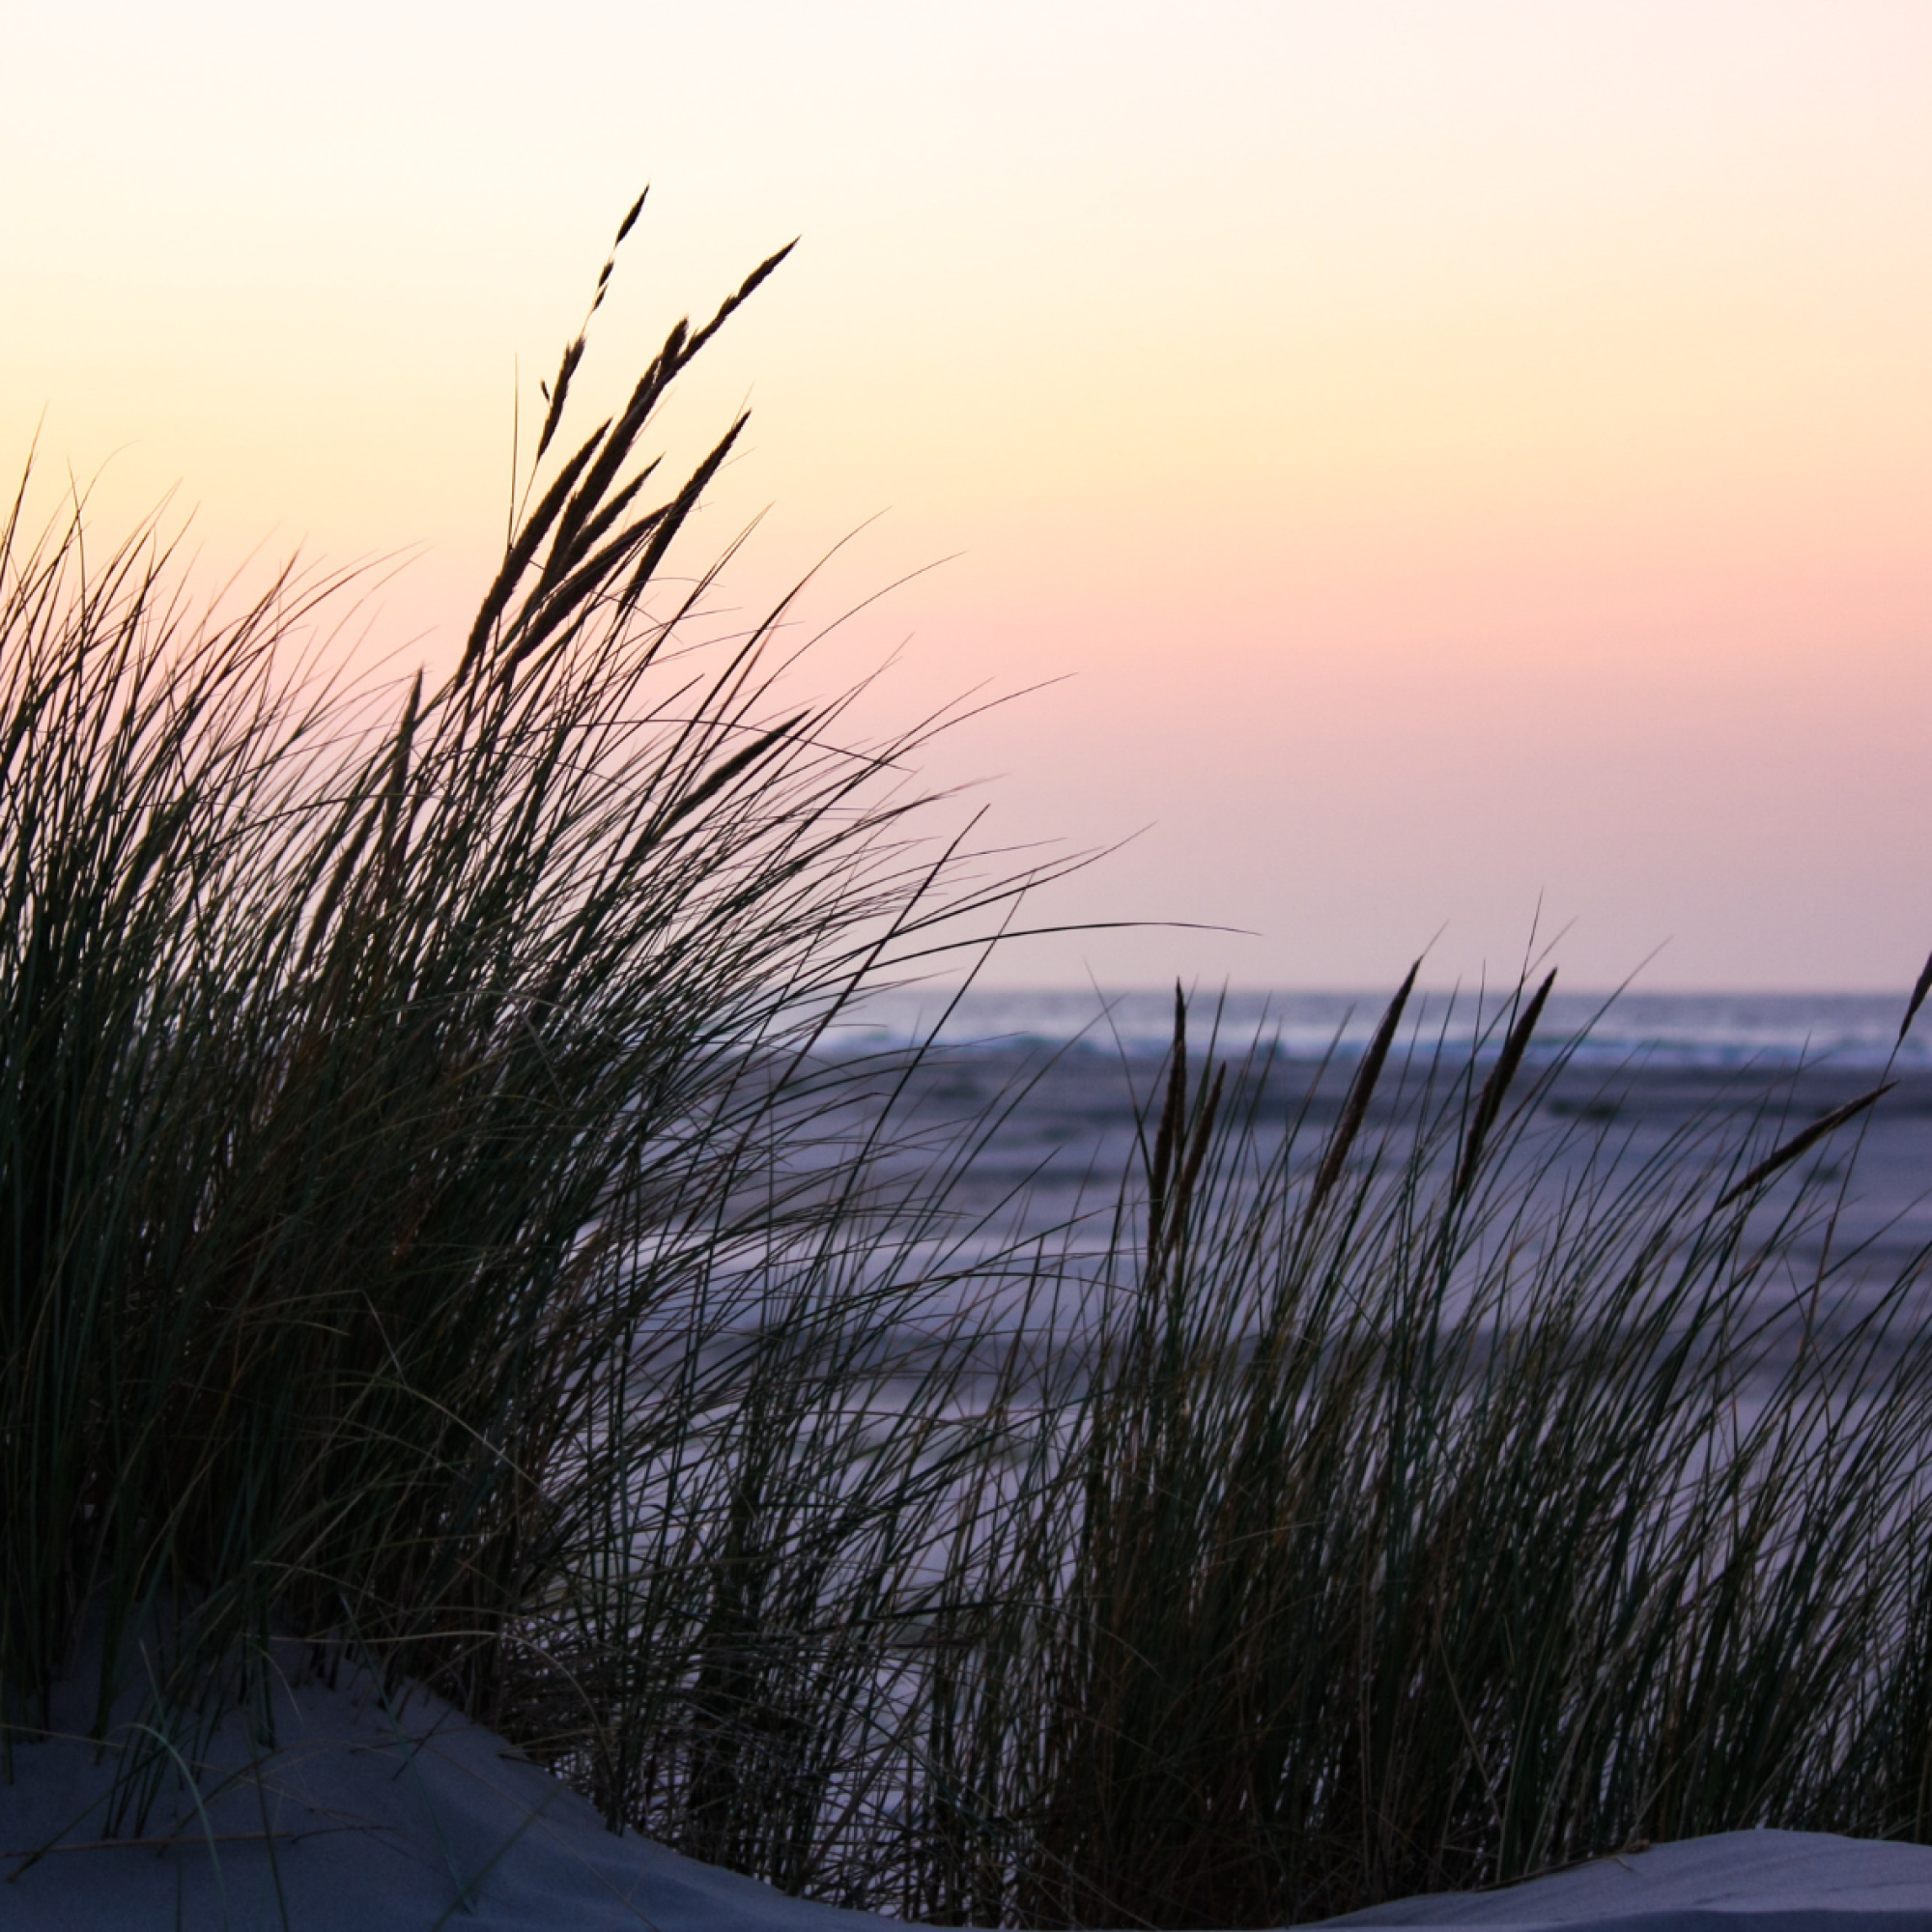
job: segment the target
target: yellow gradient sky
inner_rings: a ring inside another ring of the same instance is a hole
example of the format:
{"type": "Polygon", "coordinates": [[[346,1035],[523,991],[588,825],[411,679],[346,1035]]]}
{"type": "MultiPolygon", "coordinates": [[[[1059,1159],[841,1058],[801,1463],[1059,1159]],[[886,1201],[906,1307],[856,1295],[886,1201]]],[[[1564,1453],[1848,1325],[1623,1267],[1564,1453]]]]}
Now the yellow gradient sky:
{"type": "Polygon", "coordinates": [[[1513,968],[1539,903],[1571,983],[1610,984],[1658,949],[1649,986],[1904,987],[1932,943],[1932,14],[1924,0],[1272,0],[1272,4],[604,4],[67,5],[11,21],[0,89],[0,449],[17,464],[40,424],[43,482],[99,473],[97,514],[113,530],[173,487],[210,571],[295,547],[330,561],[418,552],[380,594],[377,636],[446,648],[500,538],[518,361],[526,397],[573,327],[617,214],[646,178],[654,195],[591,344],[591,385],[622,385],[663,328],[796,233],[799,252],[716,349],[663,426],[684,454],[749,397],[754,428],[704,526],[718,546],[770,505],[733,582],[750,608],[863,523],[812,595],[822,615],[945,556],[839,634],[828,679],[907,644],[879,702],[907,716],[962,690],[1063,682],[963,728],[932,757],[935,782],[984,779],[993,837],[1127,846],[1035,909],[1045,918],[1205,921],[1244,934],[1152,929],[1015,948],[1002,980],[1386,984],[1437,930],[1432,980],[1513,968]]]}

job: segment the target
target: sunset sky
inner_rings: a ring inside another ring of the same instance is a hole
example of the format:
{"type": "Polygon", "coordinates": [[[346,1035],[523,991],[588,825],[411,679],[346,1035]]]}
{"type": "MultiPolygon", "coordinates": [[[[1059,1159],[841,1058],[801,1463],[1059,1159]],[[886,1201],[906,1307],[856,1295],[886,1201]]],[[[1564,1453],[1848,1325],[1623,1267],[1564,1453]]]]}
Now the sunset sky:
{"type": "Polygon", "coordinates": [[[1432,981],[1513,970],[1537,913],[1572,983],[1678,987],[1906,987],[1932,939],[1932,12],[1923,0],[1347,0],[711,4],[110,5],[18,9],[0,68],[0,450],[17,469],[39,427],[42,484],[97,476],[95,515],[111,535],[169,492],[210,576],[294,549],[332,563],[410,554],[371,601],[375,640],[435,656],[463,625],[502,536],[512,416],[575,327],[617,217],[645,180],[652,197],[592,339],[587,386],[625,387],[665,329],[796,234],[798,252],[720,341],[662,426],[687,460],[748,399],[753,425],[702,529],[714,549],[769,507],[730,583],[749,611],[855,530],[806,600],[823,619],[936,562],[852,620],[823,654],[828,681],[904,649],[874,702],[893,715],[1060,680],[963,726],[932,753],[931,782],[973,785],[998,842],[1123,847],[1031,908],[1035,919],[1193,922],[1016,945],[992,970],[1005,982],[1384,985],[1433,938],[1432,981]]]}

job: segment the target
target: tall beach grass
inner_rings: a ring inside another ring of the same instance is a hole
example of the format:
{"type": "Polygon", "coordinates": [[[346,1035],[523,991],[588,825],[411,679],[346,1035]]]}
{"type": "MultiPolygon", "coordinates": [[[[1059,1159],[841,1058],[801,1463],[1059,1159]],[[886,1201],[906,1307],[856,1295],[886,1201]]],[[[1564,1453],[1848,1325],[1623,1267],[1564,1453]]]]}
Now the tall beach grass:
{"type": "Polygon", "coordinates": [[[577,442],[557,441],[582,337],[562,357],[525,503],[453,675],[392,696],[320,682],[284,646],[313,609],[290,576],[237,617],[198,621],[152,531],[101,559],[79,513],[33,537],[16,499],[0,585],[0,1675],[9,1725],[44,1721],[48,1685],[84,1640],[100,1662],[99,1724],[136,1672],[174,1719],[242,1689],[271,1628],[348,1636],[482,1711],[495,1707],[510,1618],[576,1573],[645,1443],[685,1435],[735,1378],[720,1337],[818,1321],[808,1276],[783,1309],[778,1272],[729,1263],[875,1213],[863,1147],[831,1151],[839,1182],[794,1155],[837,1083],[803,1056],[853,987],[1010,893],[911,835],[904,768],[920,738],[855,743],[840,701],[784,706],[773,661],[779,612],[744,638],[692,640],[708,580],[658,582],[673,541],[743,424],[734,423],[683,482],[662,490],[638,442],[668,386],[778,262],[774,256],[700,329],[678,324],[616,414],[577,442]]]}
{"type": "Polygon", "coordinates": [[[1801,1241],[1832,1201],[1810,1162],[1855,1123],[1714,1112],[1638,1155],[1614,1125],[1540,1106],[1561,1059],[1530,1053],[1548,984],[1520,986],[1463,1047],[1403,1030],[1413,972],[1339,1093],[1178,1007],[1173,1051],[1141,1109],[1137,1158],[1058,1227],[962,1205],[1009,1094],[924,1141],[907,1100],[931,1056],[831,1052],[826,1028],[851,999],[1004,916],[1029,884],[949,844],[905,777],[931,724],[865,743],[846,700],[796,703],[774,615],[745,637],[706,639],[707,574],[680,575],[690,518],[742,425],[668,488],[641,445],[659,402],[776,256],[702,327],[676,327],[616,413],[581,439],[567,425],[584,337],[564,353],[500,568],[444,683],[331,684],[292,644],[341,586],[286,576],[240,614],[200,615],[152,529],[100,557],[80,512],[35,534],[18,498],[0,554],[0,1735],[16,1776],[78,1674],[125,1829],[237,1699],[262,1710],[277,1643],[433,1685],[585,1790],[609,1819],[803,1893],[945,1922],[1173,1926],[1282,1924],[1428,1888],[1492,1883],[1636,1841],[1764,1823],[1932,1837],[1932,1383],[1916,1264],[1856,1300],[1801,1241]]]}

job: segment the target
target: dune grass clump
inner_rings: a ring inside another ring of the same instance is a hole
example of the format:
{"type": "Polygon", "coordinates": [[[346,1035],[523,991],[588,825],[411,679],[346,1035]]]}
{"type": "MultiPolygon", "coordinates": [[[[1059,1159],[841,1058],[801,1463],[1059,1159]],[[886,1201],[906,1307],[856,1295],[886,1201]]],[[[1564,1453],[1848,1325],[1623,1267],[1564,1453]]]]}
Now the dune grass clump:
{"type": "Polygon", "coordinates": [[[398,690],[327,682],[295,647],[340,586],[286,576],[240,614],[198,615],[152,532],[98,559],[78,515],[34,539],[17,499],[0,549],[0,1732],[10,1776],[56,1723],[88,1729],[115,1773],[105,1831],[133,1825],[225,1709],[262,1696],[291,1639],[434,1685],[589,1794],[608,1819],[805,1894],[951,1923],[1179,1926],[1283,1924],[1429,1888],[1498,1882],[1634,1842],[1763,1823],[1932,1837],[1932,1378],[1917,1264],[1852,1296],[1845,1260],[1800,1260],[1829,1199],[1804,1160],[1875,1096],[1792,1131],[1748,1112],[1700,1117],[1650,1152],[1543,1105],[1565,1058],[1531,1052],[1549,984],[1522,985],[1465,1048],[1406,1033],[1413,971],[1342,1091],[1253,1045],[1193,1053],[1184,1004],[1130,1164],[1065,1226],[959,1205],[1014,1093],[921,1141],[923,1057],[829,1052],[826,1029],[849,1001],[1025,889],[927,842],[898,774],[929,729],[856,744],[846,702],[792,702],[772,617],[743,638],[705,639],[708,577],[674,577],[671,559],[741,425],[659,494],[639,445],[665,391],[778,256],[697,330],[680,323],[615,414],[579,441],[564,433],[582,335],[549,386],[530,482],[455,671],[398,690]]]}
{"type": "Polygon", "coordinates": [[[530,487],[454,673],[391,695],[327,683],[291,653],[317,603],[287,576],[239,617],[196,617],[152,535],[98,558],[79,514],[32,539],[18,499],[0,550],[0,1722],[11,1740],[51,1723],[53,1685],[92,1658],[91,1726],[106,1737],[130,1691],[153,1705],[144,1736],[174,1735],[255,1689],[272,1634],[352,1642],[487,1716],[499,1701],[515,1621],[627,1551],[611,1512],[651,1444],[695,1442],[701,1419],[745,1385],[740,1333],[816,1334],[815,1288],[741,1262],[787,1255],[831,1215],[851,1228],[870,1209],[862,1150],[794,1158],[838,1081],[802,1056],[852,989],[921,945],[932,924],[1005,898],[908,835],[902,761],[918,741],[854,743],[841,703],[785,704],[772,646],[781,612],[738,639],[695,638],[709,582],[667,579],[665,560],[743,422],[661,495],[638,443],[668,387],[781,259],[774,256],[700,329],[678,324],[618,412],[580,441],[559,440],[583,337],[570,345],[549,396],[530,487]]]}
{"type": "Polygon", "coordinates": [[[1523,1071],[1542,994],[1525,986],[1477,1050],[1384,1061],[1406,984],[1325,1127],[1290,1094],[1286,1127],[1268,1122],[1265,1056],[1194,1072],[1181,1027],[1147,1124],[1143,1170],[1125,1190],[1035,1455],[995,1532],[960,1550],[945,1634],[922,1666],[923,1845],[904,1904],[940,1919],[1054,1925],[1273,1925],[1411,1893],[1506,1881],[1634,1843],[1766,1824],[1925,1837],[1932,1372],[1916,1267],[1855,1299],[1795,1257],[1832,1200],[1790,1168],[1820,1137],[1811,1124],[1768,1149],[1749,1117],[1703,1117],[1637,1154],[1605,1122],[1557,1122],[1538,1105],[1565,1058],[1523,1071]]]}

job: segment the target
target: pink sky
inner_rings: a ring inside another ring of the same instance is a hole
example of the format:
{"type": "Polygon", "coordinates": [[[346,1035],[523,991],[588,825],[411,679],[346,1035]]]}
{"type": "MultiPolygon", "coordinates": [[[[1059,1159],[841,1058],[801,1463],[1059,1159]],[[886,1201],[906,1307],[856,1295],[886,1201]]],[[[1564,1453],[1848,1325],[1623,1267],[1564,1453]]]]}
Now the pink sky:
{"type": "Polygon", "coordinates": [[[998,837],[1128,846],[1036,909],[1041,918],[1186,920],[1247,929],[1100,934],[1016,949],[995,972],[1007,981],[1386,983],[1437,930],[1433,979],[1513,965],[1539,901],[1573,983],[1612,983],[1655,951],[1651,986],[1904,986],[1932,943],[1932,11],[1916,0],[1630,0],[980,5],[427,6],[81,5],[16,22],[0,84],[0,441],[21,458],[40,419],[46,475],[105,470],[97,502],[111,528],[176,484],[211,566],[297,544],[331,561],[423,547],[383,595],[380,634],[433,649],[461,624],[501,528],[513,383],[548,371],[634,186],[655,183],[586,372],[614,389],[675,314],[706,304],[775,242],[805,240],[664,424],[682,452],[749,396],[754,429],[705,527],[720,544],[770,504],[737,582],[748,607],[879,511],[821,582],[823,615],[936,558],[953,557],[864,614],[826,657],[828,678],[910,641],[885,699],[912,713],[964,688],[1065,680],[966,728],[933,758],[937,783],[982,776],[998,837]]]}

